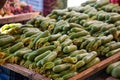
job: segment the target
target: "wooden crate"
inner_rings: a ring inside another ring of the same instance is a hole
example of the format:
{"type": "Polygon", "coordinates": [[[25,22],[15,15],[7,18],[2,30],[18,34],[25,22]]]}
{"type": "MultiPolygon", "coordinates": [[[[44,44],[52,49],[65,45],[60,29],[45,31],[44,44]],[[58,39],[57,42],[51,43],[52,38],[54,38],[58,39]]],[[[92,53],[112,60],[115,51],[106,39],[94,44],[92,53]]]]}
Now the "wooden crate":
{"type": "Polygon", "coordinates": [[[0,18],[0,24],[4,24],[8,23],[19,22],[28,20],[33,18],[39,15],[41,13],[39,12],[30,12],[32,13],[28,13],[20,14],[12,16],[0,18]]]}
{"type": "MultiPolygon", "coordinates": [[[[99,71],[103,69],[109,65],[110,64],[119,60],[120,58],[120,52],[118,52],[118,53],[110,57],[103,60],[97,64],[93,66],[78,74],[69,79],[70,80],[85,80],[99,71]]],[[[51,79],[47,78],[46,77],[39,74],[35,73],[32,71],[23,67],[16,64],[4,64],[6,65],[1,65],[4,67],[14,71],[23,75],[33,80],[49,80],[51,79]]],[[[108,78],[107,80],[109,80],[108,78]]]]}

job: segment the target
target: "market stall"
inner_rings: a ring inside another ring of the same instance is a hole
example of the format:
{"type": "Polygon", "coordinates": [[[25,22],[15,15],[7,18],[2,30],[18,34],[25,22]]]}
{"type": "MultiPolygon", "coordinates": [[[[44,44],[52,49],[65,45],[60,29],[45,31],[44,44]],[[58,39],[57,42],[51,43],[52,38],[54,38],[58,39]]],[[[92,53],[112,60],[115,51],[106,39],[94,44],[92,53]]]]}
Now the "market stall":
{"type": "MultiPolygon", "coordinates": [[[[89,77],[93,76],[97,77],[93,79],[110,80],[119,80],[120,76],[119,72],[120,70],[119,64],[120,56],[120,8],[119,4],[114,4],[109,2],[111,1],[107,0],[102,0],[98,1],[94,0],[90,0],[81,4],[80,6],[76,7],[69,7],[65,9],[61,10],[53,10],[50,14],[45,17],[41,16],[40,15],[28,21],[24,24],[20,23],[16,23],[6,24],[0,27],[0,62],[1,66],[21,74],[33,80],[51,80],[49,79],[58,80],[90,80],[88,79],[94,80],[89,77]],[[100,71],[103,71],[104,75],[99,74],[99,76],[95,75],[100,71]],[[112,69],[111,67],[112,64],[112,69]]],[[[14,22],[17,22],[17,19],[14,19],[14,22]]]]}

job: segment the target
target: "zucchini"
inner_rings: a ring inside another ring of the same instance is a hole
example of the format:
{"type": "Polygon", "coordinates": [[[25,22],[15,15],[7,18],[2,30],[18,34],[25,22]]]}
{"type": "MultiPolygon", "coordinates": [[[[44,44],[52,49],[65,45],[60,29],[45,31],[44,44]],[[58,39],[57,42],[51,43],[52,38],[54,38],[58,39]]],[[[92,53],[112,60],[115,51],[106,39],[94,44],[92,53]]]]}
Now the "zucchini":
{"type": "Polygon", "coordinates": [[[86,63],[85,67],[88,68],[100,62],[100,61],[99,57],[95,57],[97,58],[92,59],[92,61],[90,61],[87,65],[86,63]]]}
{"type": "Polygon", "coordinates": [[[54,64],[57,65],[63,64],[62,63],[62,59],[58,58],[54,60],[54,64]]]}
{"type": "Polygon", "coordinates": [[[61,43],[67,39],[69,37],[66,35],[62,35],[62,36],[58,38],[58,41],[61,43]]]}
{"type": "Polygon", "coordinates": [[[91,42],[89,40],[85,40],[84,43],[83,41],[79,49],[84,49],[88,44],[89,43],[91,42]]]}
{"type": "Polygon", "coordinates": [[[77,27],[73,28],[69,31],[72,32],[79,32],[85,30],[81,28],[75,28],[77,27]]]}
{"type": "Polygon", "coordinates": [[[56,73],[58,73],[70,68],[71,64],[69,63],[65,63],[63,64],[62,64],[54,66],[52,70],[56,73]]]}
{"type": "Polygon", "coordinates": [[[65,53],[69,53],[74,51],[77,50],[77,46],[73,45],[69,45],[71,46],[67,46],[63,48],[63,52],[65,53]]]}
{"type": "Polygon", "coordinates": [[[77,72],[71,72],[61,77],[65,80],[69,80],[68,79],[77,74],[77,72]]]}
{"type": "Polygon", "coordinates": [[[37,66],[39,66],[41,64],[42,65],[46,63],[47,62],[52,62],[54,59],[55,61],[55,59],[57,56],[57,52],[54,51],[52,52],[45,57],[39,61],[37,62],[37,66]]]}
{"type": "Polygon", "coordinates": [[[83,49],[79,50],[77,50],[70,53],[71,58],[72,57],[75,57],[76,55],[86,53],[87,51],[83,49]]]}
{"type": "Polygon", "coordinates": [[[35,57],[34,61],[37,62],[44,58],[46,56],[52,52],[49,50],[41,54],[36,57],[35,57]]]}
{"type": "Polygon", "coordinates": [[[0,47],[1,47],[9,43],[14,42],[15,38],[11,36],[7,36],[9,37],[1,38],[0,39],[0,47]]]}
{"type": "Polygon", "coordinates": [[[32,52],[32,50],[26,47],[21,49],[20,49],[15,52],[14,55],[20,57],[22,57],[24,54],[32,52]]]}
{"type": "Polygon", "coordinates": [[[57,33],[59,34],[56,34],[48,36],[48,41],[54,41],[58,39],[61,35],[62,34],[57,33]]]}
{"type": "Polygon", "coordinates": [[[83,57],[83,59],[82,60],[86,62],[84,63],[88,63],[92,60],[97,56],[97,52],[93,51],[92,52],[87,55],[88,56],[83,57]]]}
{"type": "Polygon", "coordinates": [[[74,33],[69,37],[72,39],[84,36],[88,35],[90,34],[86,31],[82,31],[80,32],[74,33]]]}
{"type": "Polygon", "coordinates": [[[115,54],[117,54],[120,50],[120,48],[113,50],[107,53],[106,56],[109,57],[115,54]]]}
{"type": "Polygon", "coordinates": [[[75,65],[75,66],[77,69],[85,65],[85,62],[82,60],[78,61],[75,65]]]}
{"type": "Polygon", "coordinates": [[[113,69],[111,75],[116,78],[120,78],[120,65],[119,65],[113,69]]]}
{"type": "Polygon", "coordinates": [[[42,38],[46,37],[50,35],[49,31],[45,31],[45,32],[39,34],[34,40],[30,46],[31,49],[35,44],[37,41],[38,40],[41,38],[42,38]]]}
{"type": "Polygon", "coordinates": [[[18,50],[24,47],[24,44],[21,42],[18,43],[9,48],[8,51],[9,53],[13,53],[18,50]]]}
{"type": "Polygon", "coordinates": [[[64,46],[70,46],[68,45],[72,44],[72,40],[70,39],[66,39],[65,41],[61,43],[62,48],[66,47],[64,46]]]}
{"type": "Polygon", "coordinates": [[[65,57],[64,59],[63,57],[63,62],[66,63],[76,63],[77,62],[77,58],[75,57],[65,57]]]}
{"type": "Polygon", "coordinates": [[[81,54],[76,55],[76,58],[79,60],[83,59],[83,58],[88,55],[90,54],[86,52],[81,54]]]}
{"type": "Polygon", "coordinates": [[[31,61],[33,61],[35,58],[37,56],[48,50],[53,50],[57,47],[53,45],[49,45],[51,46],[46,46],[38,49],[30,53],[31,54],[27,56],[27,59],[31,61]]]}
{"type": "Polygon", "coordinates": [[[108,74],[112,74],[111,73],[115,67],[118,67],[116,66],[120,65],[120,61],[113,63],[108,66],[106,70],[107,75],[108,74]]]}
{"type": "Polygon", "coordinates": [[[116,42],[115,44],[110,44],[112,45],[108,46],[110,49],[110,50],[114,50],[120,48],[120,42],[116,42]]]}

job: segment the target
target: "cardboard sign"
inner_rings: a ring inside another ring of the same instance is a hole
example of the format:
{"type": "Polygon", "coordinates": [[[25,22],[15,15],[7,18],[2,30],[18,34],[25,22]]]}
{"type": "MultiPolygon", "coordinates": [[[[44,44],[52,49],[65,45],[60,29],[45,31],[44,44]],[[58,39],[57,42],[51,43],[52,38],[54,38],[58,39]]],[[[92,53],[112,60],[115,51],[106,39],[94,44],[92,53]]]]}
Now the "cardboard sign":
{"type": "Polygon", "coordinates": [[[34,10],[41,11],[43,11],[43,0],[21,0],[19,1],[23,1],[27,3],[28,4],[32,5],[34,10]]]}

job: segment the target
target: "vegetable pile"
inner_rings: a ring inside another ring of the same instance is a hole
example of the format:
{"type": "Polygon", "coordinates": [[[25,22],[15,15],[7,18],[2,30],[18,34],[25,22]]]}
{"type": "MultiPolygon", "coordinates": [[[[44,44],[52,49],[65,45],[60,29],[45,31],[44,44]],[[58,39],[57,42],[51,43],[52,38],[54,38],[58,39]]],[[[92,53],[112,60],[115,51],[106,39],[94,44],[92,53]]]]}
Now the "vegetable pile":
{"type": "MultiPolygon", "coordinates": [[[[84,2],[84,6],[77,7],[73,7],[62,10],[55,10],[50,14],[46,17],[39,16],[29,21],[24,25],[23,25],[19,23],[7,24],[1,27],[0,32],[0,64],[8,63],[16,63],[36,72],[44,75],[55,80],[66,80],[75,75],[100,62],[100,57],[108,57],[113,55],[120,51],[120,31],[119,27],[120,25],[120,21],[115,17],[119,18],[120,15],[117,13],[110,13],[103,11],[98,11],[98,9],[90,6],[88,5],[86,6],[84,2]]],[[[92,1],[95,3],[97,2],[92,1]]]]}

